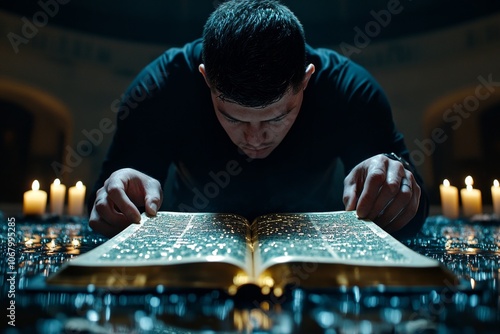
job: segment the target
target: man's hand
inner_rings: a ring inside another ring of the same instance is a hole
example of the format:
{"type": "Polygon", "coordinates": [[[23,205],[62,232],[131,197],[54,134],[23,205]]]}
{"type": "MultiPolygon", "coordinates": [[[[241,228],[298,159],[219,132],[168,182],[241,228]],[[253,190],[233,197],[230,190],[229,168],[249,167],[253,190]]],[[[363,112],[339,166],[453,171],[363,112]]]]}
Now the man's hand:
{"type": "Polygon", "coordinates": [[[415,216],[419,205],[421,190],[412,173],[404,168],[401,162],[390,159],[384,155],[380,154],[364,161],[357,165],[347,176],[344,181],[343,201],[347,211],[356,210],[358,216],[363,219],[368,219],[373,221],[390,233],[400,230],[415,216]]]}
{"type": "Polygon", "coordinates": [[[111,174],[102,187],[97,192],[96,197],[89,220],[89,224],[92,229],[109,237],[113,236],[121,231],[132,223],[138,223],[141,218],[138,206],[144,206],[147,214],[151,215],[155,215],[162,202],[162,191],[160,183],[155,179],[133,169],[127,168],[118,170],[111,174]]]}

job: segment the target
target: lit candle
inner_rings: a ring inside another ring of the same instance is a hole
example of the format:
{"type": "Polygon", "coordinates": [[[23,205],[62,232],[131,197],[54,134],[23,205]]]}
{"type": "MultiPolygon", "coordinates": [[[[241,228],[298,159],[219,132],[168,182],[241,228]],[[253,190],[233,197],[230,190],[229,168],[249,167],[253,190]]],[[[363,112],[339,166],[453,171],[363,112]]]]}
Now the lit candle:
{"type": "Polygon", "coordinates": [[[465,180],[466,188],[462,189],[460,193],[461,195],[464,216],[468,217],[472,216],[476,214],[482,214],[482,205],[481,192],[477,189],[473,189],[473,180],[471,176],[467,176],[465,180]]]}
{"type": "Polygon", "coordinates": [[[500,217],[500,186],[499,181],[495,179],[491,188],[492,197],[493,207],[493,211],[495,214],[496,215],[500,217]]]}
{"type": "Polygon", "coordinates": [[[50,189],[50,204],[51,212],[52,214],[61,215],[63,214],[64,203],[66,190],[66,186],[62,184],[61,183],[59,179],[55,179],[53,183],[51,184],[50,189]]]}
{"type": "Polygon", "coordinates": [[[440,195],[441,199],[442,211],[443,215],[449,218],[454,219],[458,218],[459,214],[459,203],[458,188],[450,185],[450,183],[446,178],[440,186],[440,195]]]}
{"type": "Polygon", "coordinates": [[[84,201],[86,188],[81,181],[78,181],[75,186],[69,188],[68,193],[68,215],[73,216],[79,216],[83,215],[84,201]]]}
{"type": "Polygon", "coordinates": [[[39,190],[40,186],[39,182],[35,179],[32,184],[32,190],[27,191],[24,193],[23,204],[23,211],[24,215],[43,215],[45,212],[47,200],[47,194],[44,190],[39,190]]]}
{"type": "Polygon", "coordinates": [[[71,243],[74,248],[76,248],[80,246],[80,241],[78,239],[74,238],[71,243]]]}

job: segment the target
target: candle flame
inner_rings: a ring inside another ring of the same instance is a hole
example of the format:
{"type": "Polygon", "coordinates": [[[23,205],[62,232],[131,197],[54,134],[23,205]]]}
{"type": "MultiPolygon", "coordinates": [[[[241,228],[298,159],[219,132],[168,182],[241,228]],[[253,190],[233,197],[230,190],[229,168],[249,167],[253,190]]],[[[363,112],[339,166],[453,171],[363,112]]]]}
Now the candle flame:
{"type": "Polygon", "coordinates": [[[472,189],[473,183],[474,185],[473,179],[470,175],[466,177],[465,182],[466,185],[471,187],[472,189]]]}
{"type": "Polygon", "coordinates": [[[498,188],[499,186],[500,188],[500,184],[499,181],[495,179],[493,183],[494,187],[498,188]]]}
{"type": "Polygon", "coordinates": [[[450,185],[450,183],[448,179],[444,179],[443,184],[445,187],[449,187],[450,185]]]}
{"type": "Polygon", "coordinates": [[[75,247],[75,248],[80,246],[80,241],[77,239],[73,239],[71,243],[72,243],[73,247],[75,247]]]}
{"type": "Polygon", "coordinates": [[[54,185],[59,186],[61,183],[61,181],[57,178],[56,178],[53,183],[54,185]]]}
{"type": "Polygon", "coordinates": [[[38,180],[34,180],[32,184],[32,190],[34,191],[38,191],[40,189],[40,185],[38,180]]]}
{"type": "Polygon", "coordinates": [[[80,189],[83,188],[83,183],[80,181],[79,180],[76,184],[76,188],[80,189]]]}

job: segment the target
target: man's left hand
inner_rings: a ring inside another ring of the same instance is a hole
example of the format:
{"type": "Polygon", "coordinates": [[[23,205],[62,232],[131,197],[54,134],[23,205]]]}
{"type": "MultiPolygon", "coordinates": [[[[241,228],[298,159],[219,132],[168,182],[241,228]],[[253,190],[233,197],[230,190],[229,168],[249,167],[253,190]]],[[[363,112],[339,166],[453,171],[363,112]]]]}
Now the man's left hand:
{"type": "Polygon", "coordinates": [[[344,181],[343,201],[347,211],[355,210],[359,218],[372,220],[388,232],[395,232],[407,225],[417,212],[419,205],[421,190],[412,173],[404,168],[401,162],[390,159],[381,153],[366,160],[357,165],[347,176],[344,181]]]}

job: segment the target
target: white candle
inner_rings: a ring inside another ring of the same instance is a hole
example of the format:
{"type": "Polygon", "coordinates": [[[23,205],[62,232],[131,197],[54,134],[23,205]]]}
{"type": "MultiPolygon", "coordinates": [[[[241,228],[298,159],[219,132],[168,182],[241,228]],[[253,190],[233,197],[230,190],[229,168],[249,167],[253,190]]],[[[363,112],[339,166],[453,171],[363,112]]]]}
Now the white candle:
{"type": "Polygon", "coordinates": [[[459,214],[459,203],[458,188],[450,185],[450,183],[446,178],[440,186],[440,192],[442,211],[443,215],[449,218],[454,219],[458,218],[459,214]]]}
{"type": "Polygon", "coordinates": [[[476,214],[482,214],[482,205],[481,192],[477,189],[473,189],[473,180],[471,176],[467,176],[465,180],[466,188],[462,189],[460,193],[461,195],[464,216],[468,217],[472,216],[476,214]]]}
{"type": "Polygon", "coordinates": [[[61,183],[59,179],[55,179],[53,183],[51,184],[50,189],[50,204],[51,212],[52,214],[61,215],[63,214],[64,205],[66,190],[66,186],[62,184],[61,183]]]}
{"type": "Polygon", "coordinates": [[[500,217],[500,185],[498,180],[494,180],[493,185],[491,188],[492,197],[493,207],[493,211],[495,214],[496,215],[500,217]]]}
{"type": "Polygon", "coordinates": [[[44,190],[39,190],[40,186],[39,182],[35,179],[32,184],[32,190],[27,191],[24,193],[23,204],[23,211],[24,215],[43,215],[45,212],[47,200],[47,194],[44,190]]]}
{"type": "Polygon", "coordinates": [[[68,193],[68,215],[73,216],[79,216],[83,215],[84,202],[85,196],[86,187],[82,183],[81,181],[78,181],[75,186],[69,188],[68,193]]]}

